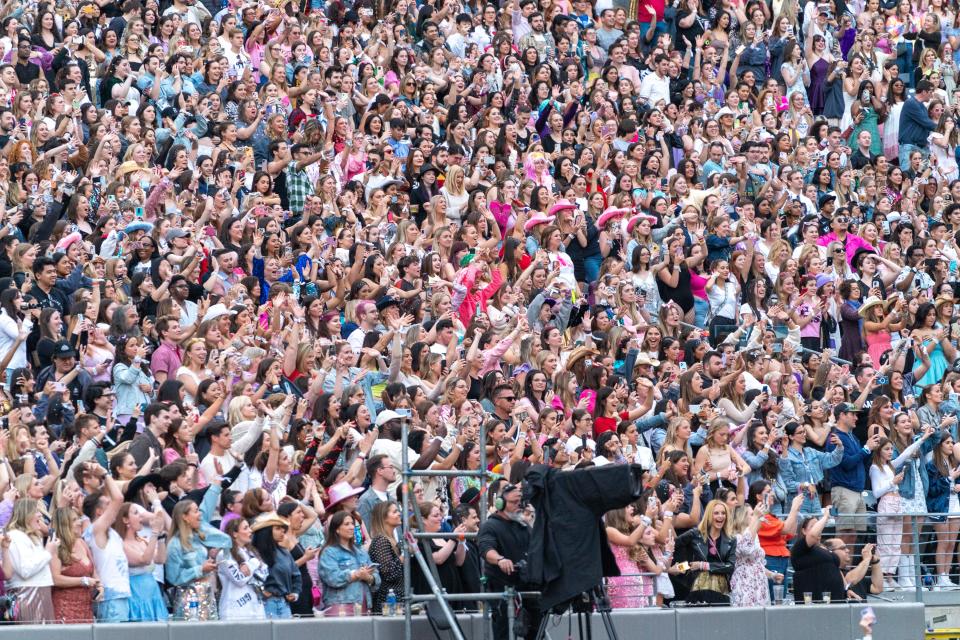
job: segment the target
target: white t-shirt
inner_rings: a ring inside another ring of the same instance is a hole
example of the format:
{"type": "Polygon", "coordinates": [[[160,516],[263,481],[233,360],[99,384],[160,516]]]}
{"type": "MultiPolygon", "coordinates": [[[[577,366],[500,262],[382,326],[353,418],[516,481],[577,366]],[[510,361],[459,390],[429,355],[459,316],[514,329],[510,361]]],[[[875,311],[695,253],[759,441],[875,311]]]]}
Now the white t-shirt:
{"type": "MultiPolygon", "coordinates": [[[[382,438],[375,440],[369,454],[369,458],[382,454],[387,455],[391,462],[397,472],[397,479],[388,486],[388,493],[393,494],[396,488],[402,481],[402,445],[399,441],[395,441],[382,438]]],[[[419,459],[419,455],[413,450],[408,447],[407,449],[408,464],[412,467],[419,459]]]]}
{"type": "Polygon", "coordinates": [[[92,551],[93,560],[100,580],[104,588],[104,600],[127,598],[131,596],[129,573],[129,564],[124,550],[123,541],[119,534],[112,528],[107,528],[107,545],[102,549],[97,545],[93,531],[93,526],[89,525],[82,536],[92,551]]]}

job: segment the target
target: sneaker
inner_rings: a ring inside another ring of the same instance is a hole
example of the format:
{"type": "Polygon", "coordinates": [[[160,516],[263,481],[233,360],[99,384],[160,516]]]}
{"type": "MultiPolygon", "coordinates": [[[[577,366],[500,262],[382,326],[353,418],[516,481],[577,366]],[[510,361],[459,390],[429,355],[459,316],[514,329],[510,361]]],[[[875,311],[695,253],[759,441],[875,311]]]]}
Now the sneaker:
{"type": "Polygon", "coordinates": [[[896,580],[888,576],[884,578],[884,590],[901,590],[904,588],[896,580]]]}
{"type": "Polygon", "coordinates": [[[940,587],[936,590],[944,590],[942,589],[952,590],[957,587],[956,583],[951,581],[947,574],[942,574],[938,576],[936,587],[940,587]]]}

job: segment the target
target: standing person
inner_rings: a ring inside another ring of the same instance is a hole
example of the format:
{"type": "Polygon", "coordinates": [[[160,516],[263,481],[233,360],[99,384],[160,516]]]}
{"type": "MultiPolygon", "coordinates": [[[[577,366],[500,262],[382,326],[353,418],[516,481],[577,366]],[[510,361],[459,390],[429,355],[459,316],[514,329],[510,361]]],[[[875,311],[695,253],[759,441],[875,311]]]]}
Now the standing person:
{"type": "Polygon", "coordinates": [[[727,503],[714,499],[707,504],[703,517],[697,526],[681,534],[676,540],[675,557],[690,557],[690,571],[694,572],[694,577],[690,591],[686,598],[687,603],[718,604],[730,604],[730,580],[735,568],[737,540],[733,537],[727,503]]]}
{"type": "Polygon", "coordinates": [[[935,590],[954,589],[958,586],[950,579],[949,572],[953,564],[953,557],[957,544],[957,536],[960,529],[960,501],[958,497],[960,486],[957,481],[960,476],[960,466],[955,466],[954,449],[955,442],[948,431],[939,431],[932,454],[926,465],[929,480],[926,499],[928,512],[933,523],[937,538],[936,559],[937,580],[935,590]]]}
{"type": "Polygon", "coordinates": [[[392,615],[383,610],[389,591],[393,590],[399,604],[403,601],[404,586],[403,579],[403,556],[395,533],[402,523],[402,517],[399,506],[393,501],[375,503],[371,513],[369,527],[372,538],[369,549],[370,560],[378,566],[381,579],[380,588],[374,593],[373,604],[373,615],[392,615]]]}
{"type": "Polygon", "coordinates": [[[820,504],[817,494],[817,485],[824,479],[826,471],[835,467],[842,462],[845,448],[837,436],[831,436],[837,446],[833,451],[826,453],[815,448],[806,446],[808,427],[792,420],[784,426],[784,435],[789,445],[781,440],[782,451],[779,461],[780,476],[786,489],[788,501],[799,495],[803,497],[801,512],[807,515],[819,514],[820,504]]]}
{"type": "MultiPolygon", "coordinates": [[[[763,480],[753,482],[749,487],[747,503],[755,508],[764,503],[768,507],[758,528],[759,542],[765,553],[765,566],[771,572],[785,575],[789,566],[790,554],[787,543],[794,538],[797,527],[799,514],[805,498],[805,494],[797,494],[791,502],[789,514],[784,521],[769,511],[777,499],[772,484],[763,480]]],[[[768,579],[768,588],[772,598],[773,581],[768,579]]]]}
{"type": "Polygon", "coordinates": [[[290,527],[289,521],[272,512],[262,514],[254,521],[252,527],[254,547],[268,567],[268,573],[262,588],[265,614],[268,619],[288,619],[292,617],[290,605],[298,599],[302,585],[300,572],[292,555],[282,544],[290,527]]]}
{"type": "Polygon", "coordinates": [[[118,515],[123,502],[123,497],[118,485],[103,467],[95,463],[83,463],[85,472],[99,478],[105,483],[103,489],[90,494],[83,501],[83,514],[91,523],[84,532],[83,537],[92,552],[97,573],[103,585],[103,596],[97,607],[97,622],[127,622],[130,617],[129,599],[131,595],[129,569],[122,538],[112,526],[118,515]]]}
{"type": "Polygon", "coordinates": [[[18,621],[28,623],[42,623],[55,621],[52,595],[53,577],[51,571],[51,554],[43,545],[43,538],[48,535],[48,527],[38,500],[22,496],[14,502],[13,512],[2,540],[3,552],[3,574],[6,579],[7,593],[16,597],[20,611],[18,621]]]}
{"type": "Polygon", "coordinates": [[[338,511],[331,516],[328,528],[326,545],[321,553],[318,572],[323,582],[323,601],[328,616],[369,614],[372,603],[371,593],[379,589],[381,582],[378,568],[371,563],[370,555],[356,542],[353,516],[347,511],[338,511]]]}
{"type": "Polygon", "coordinates": [[[172,511],[165,571],[167,581],[176,588],[173,606],[173,618],[182,620],[188,617],[204,620],[218,620],[218,608],[215,593],[216,550],[232,548],[232,540],[210,524],[221,493],[218,477],[214,477],[205,492],[199,506],[193,499],[183,499],[176,503],[172,511]]]}
{"type": "MultiPolygon", "coordinates": [[[[484,562],[484,574],[487,578],[489,591],[494,592],[501,591],[510,585],[520,591],[525,586],[515,564],[525,560],[530,546],[530,528],[522,517],[520,486],[508,483],[501,491],[494,503],[496,511],[481,525],[477,542],[484,562]]],[[[506,602],[498,601],[491,609],[494,640],[506,640],[508,635],[506,602]]],[[[539,627],[540,613],[535,603],[525,599],[523,607],[527,614],[528,625],[524,635],[529,640],[534,640],[539,627]]]]}
{"type": "Polygon", "coordinates": [[[898,589],[902,587],[892,578],[900,562],[902,531],[902,518],[897,515],[903,512],[899,488],[905,477],[906,470],[899,470],[934,432],[933,427],[927,426],[920,437],[894,459],[895,448],[891,440],[882,438],[873,453],[870,471],[871,484],[874,495],[879,500],[877,508],[878,514],[886,514],[877,518],[877,549],[884,577],[884,587],[890,589],[898,589]]]}
{"type": "Polygon", "coordinates": [[[803,603],[804,593],[812,593],[817,600],[821,594],[830,592],[832,601],[840,602],[846,600],[846,591],[838,557],[821,543],[822,532],[830,517],[830,507],[823,507],[821,517],[809,517],[802,522],[800,534],[791,549],[791,563],[794,568],[793,593],[795,602],[803,603]]]}
{"type": "Polygon", "coordinates": [[[831,452],[836,448],[843,448],[843,455],[841,461],[831,472],[831,500],[839,515],[836,519],[836,527],[838,536],[845,544],[853,546],[859,533],[866,530],[866,509],[862,494],[865,487],[866,477],[865,462],[877,447],[881,436],[877,432],[867,440],[866,444],[862,445],[853,430],[857,422],[857,407],[849,403],[840,403],[833,409],[836,422],[833,432],[838,439],[830,438],[826,451],[831,452]]]}
{"type": "Polygon", "coordinates": [[[734,509],[731,525],[736,541],[736,557],[735,568],[730,580],[731,598],[731,605],[736,607],[755,606],[768,606],[770,602],[770,592],[767,585],[768,579],[777,584],[782,584],[784,577],[782,573],[771,571],[765,568],[765,554],[758,537],[758,531],[767,513],[767,505],[762,502],[754,508],[744,505],[739,506],[734,509]]]}
{"type": "Polygon", "coordinates": [[[97,579],[91,551],[82,538],[84,520],[71,508],[65,507],[56,510],[53,517],[53,524],[56,540],[48,543],[47,549],[52,558],[50,566],[53,578],[53,603],[56,622],[63,623],[90,623],[94,622],[93,611],[93,597],[101,588],[97,579]]]}
{"type": "Polygon", "coordinates": [[[237,518],[228,522],[225,527],[225,532],[232,540],[232,548],[220,550],[217,560],[217,569],[221,587],[219,606],[220,620],[264,620],[266,615],[260,595],[260,590],[268,575],[268,568],[252,545],[253,531],[248,521],[243,518],[237,518]]]}
{"type": "Polygon", "coordinates": [[[166,514],[160,506],[152,513],[133,503],[123,503],[112,526],[123,539],[124,549],[130,570],[130,621],[166,621],[168,617],[166,605],[154,574],[156,564],[163,564],[166,558],[166,514]],[[146,526],[149,532],[146,538],[141,536],[140,531],[146,526]]]}
{"type": "Polygon", "coordinates": [[[934,88],[930,81],[924,79],[917,82],[914,96],[906,99],[900,113],[898,137],[899,147],[899,163],[902,170],[907,171],[910,167],[910,154],[919,150],[924,159],[929,158],[929,134],[937,129],[937,122],[930,118],[925,104],[931,99],[934,88]]]}
{"type": "MultiPolygon", "coordinates": [[[[466,548],[456,536],[445,539],[423,539],[418,542],[423,555],[432,554],[440,586],[449,593],[463,593],[459,570],[466,558],[466,548]]],[[[434,534],[440,532],[443,519],[443,512],[434,502],[419,502],[418,507],[425,532],[434,534]]],[[[413,564],[412,592],[419,594],[430,593],[430,587],[418,564],[413,564]]],[[[465,529],[461,526],[454,530],[455,534],[463,534],[465,529]]],[[[412,529],[418,528],[414,517],[410,525],[412,529]]]]}
{"type": "MultiPolygon", "coordinates": [[[[932,450],[939,438],[933,437],[926,440],[919,450],[915,451],[904,463],[904,480],[897,486],[901,501],[901,509],[903,514],[918,514],[927,512],[926,494],[929,481],[926,463],[926,457],[932,450]]],[[[913,520],[921,516],[904,516],[900,518],[903,522],[901,541],[901,551],[896,581],[905,589],[913,589],[916,585],[916,569],[913,553],[913,520]]],[[[892,416],[893,431],[891,438],[894,448],[894,456],[899,457],[899,453],[906,450],[915,438],[912,418],[909,412],[901,411],[892,416]]]]}

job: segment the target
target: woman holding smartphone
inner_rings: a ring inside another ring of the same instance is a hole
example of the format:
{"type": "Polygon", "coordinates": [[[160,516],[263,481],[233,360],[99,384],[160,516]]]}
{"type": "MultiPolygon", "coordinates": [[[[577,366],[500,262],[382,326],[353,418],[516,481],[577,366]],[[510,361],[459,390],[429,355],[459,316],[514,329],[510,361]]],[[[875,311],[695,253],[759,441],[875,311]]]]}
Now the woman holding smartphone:
{"type": "MultiPolygon", "coordinates": [[[[356,542],[353,517],[349,511],[338,511],[330,517],[327,534],[327,541],[321,553],[318,572],[323,583],[323,602],[326,616],[349,616],[369,614],[373,603],[372,592],[379,588],[380,582],[378,567],[371,563],[369,554],[356,542]]],[[[443,572],[443,562],[437,562],[439,571],[443,572]]],[[[438,508],[429,503],[438,513],[438,508]]]]}

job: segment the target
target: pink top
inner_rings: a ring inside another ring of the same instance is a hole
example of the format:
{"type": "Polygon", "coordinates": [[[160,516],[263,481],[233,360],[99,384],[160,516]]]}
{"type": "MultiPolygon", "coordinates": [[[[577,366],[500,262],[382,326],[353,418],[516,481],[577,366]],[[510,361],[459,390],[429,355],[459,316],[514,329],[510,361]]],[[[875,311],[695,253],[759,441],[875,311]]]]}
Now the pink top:
{"type": "MultiPolygon", "coordinates": [[[[861,249],[876,253],[876,248],[871,245],[863,238],[855,234],[847,233],[843,241],[848,265],[852,265],[852,261],[856,252],[861,249]]],[[[833,242],[840,242],[835,232],[831,232],[819,238],[818,244],[822,246],[828,246],[833,242]]]]}
{"type": "Polygon", "coordinates": [[[693,295],[695,297],[702,300],[707,300],[707,296],[705,290],[705,285],[709,279],[700,275],[690,269],[690,288],[693,295]]]}

